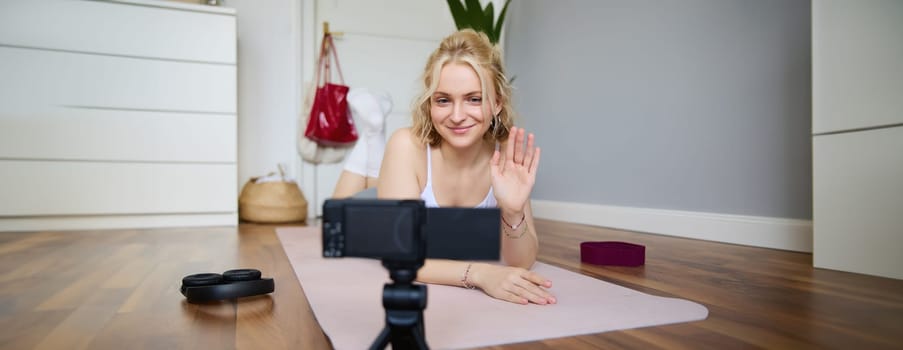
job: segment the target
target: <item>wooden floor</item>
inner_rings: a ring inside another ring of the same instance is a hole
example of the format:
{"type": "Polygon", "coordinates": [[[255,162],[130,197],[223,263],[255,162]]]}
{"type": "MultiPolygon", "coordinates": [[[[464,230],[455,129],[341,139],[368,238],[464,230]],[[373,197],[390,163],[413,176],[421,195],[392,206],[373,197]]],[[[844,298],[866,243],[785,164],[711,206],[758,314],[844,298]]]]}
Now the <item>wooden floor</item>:
{"type": "MultiPolygon", "coordinates": [[[[313,317],[303,292],[274,233],[275,226],[243,224],[237,228],[210,228],[14,233],[0,233],[0,349],[328,349],[328,342],[313,317]],[[199,272],[218,272],[237,267],[256,267],[276,280],[277,291],[271,295],[204,305],[187,304],[179,292],[181,276],[199,272]]],[[[678,297],[698,302],[709,308],[710,316],[704,321],[492,347],[508,349],[707,349],[767,348],[772,349],[903,349],[903,281],[811,268],[811,255],[620,231],[542,220],[535,223],[541,235],[541,261],[654,295],[678,297]],[[647,245],[646,266],[634,268],[584,265],[579,262],[579,242],[590,240],[620,240],[647,245]]]]}

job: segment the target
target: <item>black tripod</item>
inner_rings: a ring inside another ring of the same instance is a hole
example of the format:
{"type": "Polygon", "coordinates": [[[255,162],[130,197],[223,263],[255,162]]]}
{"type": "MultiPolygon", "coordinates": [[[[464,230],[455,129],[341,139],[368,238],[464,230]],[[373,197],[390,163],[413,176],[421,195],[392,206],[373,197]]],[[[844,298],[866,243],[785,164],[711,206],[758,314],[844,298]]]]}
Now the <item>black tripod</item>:
{"type": "Polygon", "coordinates": [[[421,284],[413,284],[417,271],[422,264],[400,263],[383,260],[383,266],[388,269],[393,283],[384,284],[383,295],[383,305],[386,312],[386,325],[371,346],[370,350],[382,350],[391,342],[393,350],[422,349],[428,349],[425,338],[423,316],[423,311],[426,306],[427,288],[421,284]]]}

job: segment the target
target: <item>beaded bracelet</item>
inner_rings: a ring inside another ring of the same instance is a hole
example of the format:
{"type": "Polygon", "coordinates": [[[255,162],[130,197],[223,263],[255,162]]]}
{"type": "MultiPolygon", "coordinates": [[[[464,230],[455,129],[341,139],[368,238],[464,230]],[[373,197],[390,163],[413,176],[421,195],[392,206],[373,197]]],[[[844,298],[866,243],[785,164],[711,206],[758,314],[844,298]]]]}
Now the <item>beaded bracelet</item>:
{"type": "Polygon", "coordinates": [[[525,212],[524,215],[518,224],[514,225],[509,224],[504,218],[504,216],[500,217],[505,226],[504,232],[506,237],[510,238],[515,239],[521,238],[527,231],[528,226],[525,220],[525,212]],[[515,230],[523,224],[524,229],[521,233],[517,235],[513,235],[508,229],[509,226],[511,230],[515,230]]]}
{"type": "Polygon", "coordinates": [[[501,217],[502,222],[507,226],[508,226],[513,230],[517,229],[519,226],[525,222],[525,212],[522,218],[518,224],[514,225],[509,224],[505,219],[503,214],[501,217]]]}
{"type": "Polygon", "coordinates": [[[467,268],[466,268],[461,280],[462,282],[463,287],[470,289],[475,289],[475,286],[469,283],[468,280],[468,275],[472,264],[468,264],[467,268]]]}
{"type": "Polygon", "coordinates": [[[528,226],[524,221],[523,225],[524,229],[522,230],[520,234],[515,235],[510,232],[507,227],[505,227],[504,232],[506,237],[509,238],[513,239],[517,239],[521,238],[528,230],[528,226]]]}

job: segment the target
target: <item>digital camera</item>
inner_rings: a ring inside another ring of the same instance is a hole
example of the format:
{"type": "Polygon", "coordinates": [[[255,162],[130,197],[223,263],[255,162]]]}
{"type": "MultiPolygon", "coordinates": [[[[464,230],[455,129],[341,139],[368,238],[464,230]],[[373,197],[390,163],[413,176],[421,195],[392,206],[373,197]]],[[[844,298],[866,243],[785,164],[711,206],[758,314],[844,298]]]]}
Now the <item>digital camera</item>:
{"type": "Polygon", "coordinates": [[[479,209],[473,208],[426,208],[422,200],[340,199],[327,199],[323,206],[323,256],[328,258],[349,257],[373,258],[397,262],[421,262],[426,258],[469,260],[498,260],[500,251],[500,212],[498,208],[479,209]]]}

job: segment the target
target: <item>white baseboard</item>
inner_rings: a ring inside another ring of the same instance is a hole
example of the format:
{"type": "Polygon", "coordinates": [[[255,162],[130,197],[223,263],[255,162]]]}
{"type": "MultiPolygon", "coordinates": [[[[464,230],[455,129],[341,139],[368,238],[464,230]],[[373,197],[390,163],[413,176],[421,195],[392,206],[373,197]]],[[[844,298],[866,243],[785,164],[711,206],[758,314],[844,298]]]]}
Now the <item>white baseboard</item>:
{"type": "Polygon", "coordinates": [[[628,230],[735,244],[804,252],[812,252],[813,246],[812,222],[807,220],[719,214],[711,213],[600,205],[542,200],[532,200],[533,215],[538,218],[628,230]]]}
{"type": "Polygon", "coordinates": [[[154,215],[68,216],[24,217],[0,217],[0,232],[23,231],[47,231],[113,229],[153,228],[174,227],[223,226],[237,226],[238,222],[237,213],[211,213],[207,214],[176,214],[154,215]]]}

